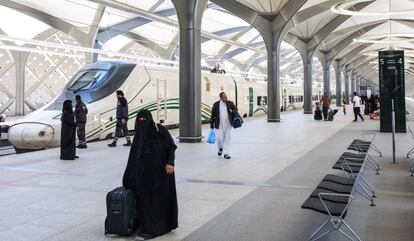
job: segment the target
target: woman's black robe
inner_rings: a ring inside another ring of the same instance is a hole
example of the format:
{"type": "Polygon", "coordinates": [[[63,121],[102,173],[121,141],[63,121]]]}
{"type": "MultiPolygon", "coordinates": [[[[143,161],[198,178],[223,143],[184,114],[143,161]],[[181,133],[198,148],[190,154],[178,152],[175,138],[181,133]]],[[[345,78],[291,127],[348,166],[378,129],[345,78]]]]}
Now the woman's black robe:
{"type": "Polygon", "coordinates": [[[60,159],[65,160],[74,160],[76,153],[76,145],[75,141],[76,125],[74,121],[73,111],[72,107],[72,103],[70,100],[66,100],[63,105],[63,109],[61,119],[62,124],[61,127],[60,153],[60,159]]]}
{"type": "Polygon", "coordinates": [[[174,165],[175,154],[176,146],[169,132],[164,127],[153,122],[151,113],[146,110],[142,110],[138,113],[135,128],[135,134],[130,152],[128,163],[123,178],[123,186],[134,191],[137,198],[137,209],[139,229],[139,234],[143,234],[149,237],[155,237],[165,234],[178,227],[178,208],[174,173],[167,174],[165,168],[166,164],[174,165]],[[147,121],[139,121],[138,117],[145,117],[147,121]]]}

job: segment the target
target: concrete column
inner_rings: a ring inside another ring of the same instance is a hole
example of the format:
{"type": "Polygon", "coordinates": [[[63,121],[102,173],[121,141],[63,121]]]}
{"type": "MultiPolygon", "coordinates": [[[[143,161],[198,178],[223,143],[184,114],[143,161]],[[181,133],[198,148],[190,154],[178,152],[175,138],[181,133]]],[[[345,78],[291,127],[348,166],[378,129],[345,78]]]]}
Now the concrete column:
{"type": "Polygon", "coordinates": [[[307,52],[305,56],[302,56],[303,60],[304,74],[304,114],[311,114],[313,113],[312,109],[312,54],[308,52],[307,52]]]}
{"type": "Polygon", "coordinates": [[[342,98],[341,81],[341,72],[340,70],[336,68],[335,70],[336,78],[336,106],[341,106],[342,98]]]}
{"type": "Polygon", "coordinates": [[[329,97],[330,95],[330,62],[329,64],[328,62],[323,65],[323,89],[324,93],[327,93],[329,97]]]}
{"type": "Polygon", "coordinates": [[[179,138],[180,142],[201,142],[202,138],[201,127],[201,31],[202,16],[207,4],[207,0],[172,0],[177,12],[177,16],[180,29],[180,41],[179,96],[180,100],[179,117],[179,138]]]}
{"type": "Polygon", "coordinates": [[[279,35],[273,34],[272,33],[271,40],[266,41],[267,53],[268,58],[267,65],[268,78],[267,82],[268,110],[268,115],[267,122],[280,122],[280,72],[279,74],[280,66],[280,54],[279,35]]]}
{"type": "Polygon", "coordinates": [[[355,82],[356,78],[355,80],[355,75],[352,74],[350,78],[351,84],[351,95],[352,95],[354,91],[355,93],[355,82]]]}
{"type": "Polygon", "coordinates": [[[357,76],[356,79],[356,91],[359,96],[360,94],[360,85],[361,83],[360,82],[361,80],[359,76],[357,76]]]}
{"type": "Polygon", "coordinates": [[[348,74],[346,67],[345,70],[344,74],[345,78],[345,88],[344,99],[347,104],[349,104],[349,95],[350,97],[349,92],[349,72],[348,74]]]}
{"type": "Polygon", "coordinates": [[[16,84],[15,91],[16,89],[15,98],[15,115],[18,116],[23,116],[25,112],[25,66],[26,54],[19,51],[18,52],[16,51],[14,55],[13,53],[15,63],[16,77],[16,84]]]}

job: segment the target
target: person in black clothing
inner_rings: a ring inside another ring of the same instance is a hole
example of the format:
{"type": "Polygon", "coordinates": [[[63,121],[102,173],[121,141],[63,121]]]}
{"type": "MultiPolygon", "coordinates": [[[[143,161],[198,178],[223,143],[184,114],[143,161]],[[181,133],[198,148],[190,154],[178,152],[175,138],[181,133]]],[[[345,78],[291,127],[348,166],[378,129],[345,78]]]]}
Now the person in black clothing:
{"type": "Polygon", "coordinates": [[[227,96],[225,92],[221,92],[219,96],[220,96],[220,100],[213,104],[211,115],[210,123],[211,129],[215,129],[216,136],[218,149],[218,155],[221,156],[224,152],[224,159],[231,159],[230,152],[231,130],[233,126],[233,122],[234,112],[237,112],[237,109],[233,102],[227,100],[227,96]]]}
{"type": "Polygon", "coordinates": [[[174,170],[175,150],[177,148],[170,134],[166,128],[159,124],[155,124],[150,111],[143,109],[138,112],[135,124],[135,129],[136,133],[133,140],[126,169],[123,176],[123,186],[134,191],[136,196],[138,221],[139,228],[138,239],[150,239],[170,232],[178,227],[178,208],[174,170]]]}
{"type": "Polygon", "coordinates": [[[116,126],[115,135],[114,139],[112,143],[108,144],[109,147],[115,147],[118,140],[121,135],[122,131],[125,137],[126,135],[126,140],[127,140],[126,144],[123,145],[126,146],[131,146],[131,142],[127,123],[128,121],[128,103],[124,96],[124,95],[123,91],[119,90],[116,93],[118,99],[116,113],[116,126]]]}
{"type": "Polygon", "coordinates": [[[65,160],[73,160],[79,157],[76,154],[75,134],[76,130],[76,125],[74,120],[73,111],[72,100],[65,100],[63,104],[62,114],[61,119],[62,124],[61,127],[60,153],[60,159],[65,160]]]}
{"type": "Polygon", "coordinates": [[[86,105],[83,101],[82,103],[81,97],[80,95],[76,95],[75,100],[76,98],[75,114],[75,118],[77,126],[77,134],[79,141],[79,145],[76,147],[81,148],[87,148],[85,134],[85,130],[87,119],[88,110],[86,105]]]}

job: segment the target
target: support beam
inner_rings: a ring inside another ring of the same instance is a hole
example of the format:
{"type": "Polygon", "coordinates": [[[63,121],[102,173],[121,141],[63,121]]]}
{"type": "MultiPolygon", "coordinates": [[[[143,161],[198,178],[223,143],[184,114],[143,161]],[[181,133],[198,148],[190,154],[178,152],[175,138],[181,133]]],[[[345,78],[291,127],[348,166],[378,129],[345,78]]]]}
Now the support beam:
{"type": "Polygon", "coordinates": [[[350,77],[351,85],[351,95],[354,91],[355,93],[355,88],[356,84],[355,82],[356,80],[355,75],[353,72],[350,77]]]}
{"type": "Polygon", "coordinates": [[[341,81],[341,72],[338,66],[338,62],[336,61],[335,60],[334,67],[336,78],[336,106],[339,107],[341,106],[342,98],[341,81]]]}
{"type": "Polygon", "coordinates": [[[361,80],[360,76],[357,76],[356,79],[356,91],[358,95],[362,94],[360,92],[361,80]]]}
{"type": "Polygon", "coordinates": [[[344,100],[346,104],[349,104],[350,93],[349,92],[349,72],[348,72],[346,67],[344,67],[344,71],[345,85],[344,96],[344,100]]]}
{"type": "Polygon", "coordinates": [[[312,100],[312,68],[313,50],[312,52],[308,51],[305,55],[302,54],[303,59],[304,77],[304,114],[311,114],[313,113],[312,100]]]}
{"type": "Polygon", "coordinates": [[[15,115],[18,116],[24,116],[25,112],[25,63],[28,55],[26,53],[18,51],[13,51],[13,57],[15,62],[16,80],[16,84],[15,91],[16,89],[15,98],[15,115]]]}
{"type": "Polygon", "coordinates": [[[207,5],[207,0],[171,0],[176,8],[180,31],[180,46],[179,89],[180,106],[179,111],[179,138],[180,142],[201,142],[202,138],[201,127],[201,45],[201,25],[203,13],[207,5]]]}
{"type": "Polygon", "coordinates": [[[323,73],[323,92],[327,94],[330,98],[330,68],[331,62],[328,61],[325,54],[324,56],[323,54],[323,58],[320,59],[321,65],[322,65],[323,73]]]}

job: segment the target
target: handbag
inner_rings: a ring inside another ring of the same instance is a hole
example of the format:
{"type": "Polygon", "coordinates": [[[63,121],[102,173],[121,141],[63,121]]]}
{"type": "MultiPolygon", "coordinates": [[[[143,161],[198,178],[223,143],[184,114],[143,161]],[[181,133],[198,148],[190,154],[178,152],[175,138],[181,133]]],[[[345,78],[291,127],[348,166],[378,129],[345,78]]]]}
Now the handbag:
{"type": "Polygon", "coordinates": [[[233,122],[233,128],[240,128],[244,122],[243,121],[241,117],[238,112],[236,112],[234,113],[233,122]]]}
{"type": "Polygon", "coordinates": [[[216,143],[215,142],[215,133],[214,129],[210,129],[207,140],[207,143],[212,144],[216,143]]]}

